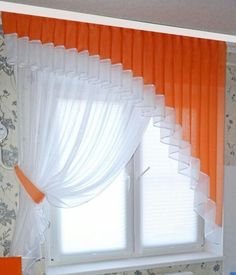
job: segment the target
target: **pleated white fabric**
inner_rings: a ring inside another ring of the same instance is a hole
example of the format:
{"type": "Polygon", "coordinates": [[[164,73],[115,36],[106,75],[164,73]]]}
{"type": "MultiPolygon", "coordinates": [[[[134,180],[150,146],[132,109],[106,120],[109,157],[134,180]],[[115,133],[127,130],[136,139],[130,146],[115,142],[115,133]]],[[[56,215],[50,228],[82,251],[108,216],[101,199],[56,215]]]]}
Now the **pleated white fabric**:
{"type": "MultiPolygon", "coordinates": [[[[27,37],[17,39],[17,34],[5,35],[5,40],[8,51],[8,62],[16,65],[17,75],[19,162],[19,166],[24,173],[41,191],[45,193],[47,202],[58,207],[73,207],[88,201],[104,190],[116,177],[132,156],[140,142],[150,118],[153,117],[154,126],[161,127],[161,141],[170,145],[170,157],[179,161],[179,171],[191,177],[195,193],[196,201],[195,206],[196,210],[207,222],[210,228],[206,233],[214,233],[214,241],[218,242],[221,236],[219,227],[215,226],[215,203],[208,198],[209,177],[200,172],[199,160],[191,157],[191,145],[182,140],[182,131],[181,126],[175,124],[175,113],[173,109],[165,107],[164,95],[156,95],[154,85],[144,85],[142,77],[133,77],[132,72],[123,70],[121,64],[112,65],[110,60],[100,60],[99,56],[89,56],[87,50],[79,53],[74,49],[67,50],[63,47],[54,47],[52,43],[42,45],[40,41],[29,41],[27,37]]],[[[40,204],[36,205],[22,187],[20,191],[20,200],[14,236],[11,248],[11,255],[21,255],[29,260],[27,266],[40,256],[40,245],[44,239],[44,233],[48,225],[44,209],[45,200],[40,204]]]]}

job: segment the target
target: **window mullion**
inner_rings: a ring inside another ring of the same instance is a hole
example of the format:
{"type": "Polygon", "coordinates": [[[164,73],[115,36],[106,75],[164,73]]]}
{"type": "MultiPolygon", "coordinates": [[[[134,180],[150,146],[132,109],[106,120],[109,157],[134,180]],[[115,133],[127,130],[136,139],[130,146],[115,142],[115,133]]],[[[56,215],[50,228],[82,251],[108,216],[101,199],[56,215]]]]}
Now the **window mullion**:
{"type": "Polygon", "coordinates": [[[133,157],[128,164],[126,166],[126,172],[129,177],[129,183],[127,183],[127,192],[126,196],[127,196],[126,200],[127,208],[127,214],[126,219],[127,227],[127,231],[126,235],[127,239],[127,254],[131,256],[135,255],[134,254],[134,227],[135,227],[133,219],[134,213],[134,176],[133,157]]]}
{"type": "Polygon", "coordinates": [[[140,221],[141,215],[140,216],[141,211],[140,206],[141,208],[141,204],[140,197],[141,199],[140,192],[140,177],[141,171],[140,167],[141,161],[140,156],[141,158],[140,149],[141,144],[137,149],[135,153],[133,158],[134,162],[133,167],[134,165],[134,179],[133,183],[134,189],[134,201],[133,205],[134,211],[133,219],[134,223],[134,252],[136,256],[138,256],[142,253],[141,240],[141,231],[140,233],[141,227],[141,219],[140,221]]]}

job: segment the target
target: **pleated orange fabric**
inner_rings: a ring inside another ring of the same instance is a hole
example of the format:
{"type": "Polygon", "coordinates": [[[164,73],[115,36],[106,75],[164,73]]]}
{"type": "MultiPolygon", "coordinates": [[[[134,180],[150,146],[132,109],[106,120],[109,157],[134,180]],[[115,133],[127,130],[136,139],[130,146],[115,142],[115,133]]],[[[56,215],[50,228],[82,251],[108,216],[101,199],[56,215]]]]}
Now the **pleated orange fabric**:
{"type": "Polygon", "coordinates": [[[176,109],[176,123],[182,124],[183,132],[183,139],[191,143],[192,147],[192,156],[201,159],[201,171],[210,176],[210,198],[217,203],[217,215],[216,222],[220,225],[222,221],[223,173],[224,141],[224,104],[226,44],[222,42],[164,34],[84,23],[9,13],[4,12],[2,15],[4,34],[17,33],[19,37],[28,36],[32,40],[40,40],[44,43],[52,42],[55,46],[62,45],[66,48],[75,48],[79,51],[88,50],[91,56],[98,54],[102,58],[109,58],[114,63],[122,63],[124,69],[133,71],[134,76],[143,76],[145,84],[155,84],[157,93],[165,95],[166,105],[176,109]]]}

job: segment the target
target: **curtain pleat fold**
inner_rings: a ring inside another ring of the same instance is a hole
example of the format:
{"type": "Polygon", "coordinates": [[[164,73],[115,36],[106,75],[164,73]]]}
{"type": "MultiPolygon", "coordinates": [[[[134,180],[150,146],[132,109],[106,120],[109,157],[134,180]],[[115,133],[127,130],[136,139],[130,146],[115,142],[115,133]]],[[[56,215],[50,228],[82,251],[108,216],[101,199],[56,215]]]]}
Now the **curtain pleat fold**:
{"type": "Polygon", "coordinates": [[[216,170],[216,181],[211,184],[215,186],[216,190],[216,221],[217,224],[222,224],[222,220],[223,198],[223,192],[224,170],[224,124],[225,102],[225,95],[226,63],[226,44],[223,42],[218,42],[218,52],[217,50],[218,58],[218,65],[216,69],[217,75],[216,90],[215,92],[217,96],[217,115],[216,122],[217,126],[216,147],[216,158],[212,164],[216,170]]]}
{"type": "Polygon", "coordinates": [[[201,81],[200,73],[199,73],[201,69],[201,57],[200,53],[199,48],[200,41],[198,39],[194,39],[192,47],[192,59],[191,80],[191,134],[192,156],[195,157],[199,157],[200,153],[200,132],[197,130],[200,129],[200,119],[201,109],[200,111],[201,106],[200,102],[201,102],[199,86],[199,84],[201,81]]]}

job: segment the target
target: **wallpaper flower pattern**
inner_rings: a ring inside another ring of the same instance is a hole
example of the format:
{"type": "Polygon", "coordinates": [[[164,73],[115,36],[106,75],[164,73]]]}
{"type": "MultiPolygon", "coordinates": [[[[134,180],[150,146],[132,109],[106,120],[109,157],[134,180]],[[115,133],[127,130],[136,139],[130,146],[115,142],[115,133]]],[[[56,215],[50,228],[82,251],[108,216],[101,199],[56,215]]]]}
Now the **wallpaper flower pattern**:
{"type": "Polygon", "coordinates": [[[236,134],[236,112],[232,110],[236,110],[236,54],[232,53],[228,53],[228,60],[229,64],[227,67],[227,82],[226,93],[225,126],[225,164],[228,165],[236,165],[236,144],[235,140],[236,134]]]}
{"type": "MultiPolygon", "coordinates": [[[[17,119],[16,110],[16,102],[15,81],[13,67],[8,64],[6,59],[3,36],[0,34],[0,126],[7,129],[7,138],[2,142],[0,142],[0,157],[2,160],[2,164],[7,168],[13,166],[17,162],[16,131],[16,123],[17,119]]],[[[16,217],[16,209],[18,201],[18,185],[15,180],[12,170],[4,169],[1,165],[0,170],[0,255],[4,256],[8,255],[14,224],[16,217]]]]}
{"type": "Polygon", "coordinates": [[[222,266],[220,262],[209,263],[205,263],[204,262],[196,264],[191,264],[174,266],[170,266],[166,267],[158,268],[143,270],[139,270],[128,272],[110,273],[104,274],[107,275],[163,275],[173,273],[185,272],[190,271],[188,272],[193,272],[194,275],[218,275],[222,274],[222,266]]]}
{"type": "MultiPolygon", "coordinates": [[[[0,156],[2,165],[0,167],[0,256],[7,256],[8,254],[16,217],[16,212],[18,201],[18,182],[17,182],[13,172],[9,167],[13,167],[17,160],[16,129],[17,115],[16,109],[17,105],[16,98],[16,92],[14,72],[13,67],[8,64],[6,58],[3,35],[0,32],[0,126],[6,127],[7,131],[7,138],[1,143],[0,141],[0,156]]],[[[226,129],[225,156],[225,161],[227,165],[236,165],[236,144],[233,137],[236,137],[236,112],[232,112],[231,110],[236,108],[236,65],[227,67],[227,84],[226,117],[226,121],[225,125],[226,129]]],[[[204,263],[203,263],[164,267],[152,269],[131,271],[127,272],[110,273],[108,274],[121,275],[163,275],[167,273],[187,271],[192,271],[194,275],[218,275],[222,274],[222,262],[216,262],[204,263]]],[[[44,270],[43,265],[39,262],[36,273],[38,275],[44,275],[44,270]]],[[[233,55],[228,58],[235,59],[235,65],[236,63],[236,59],[233,55]]]]}

